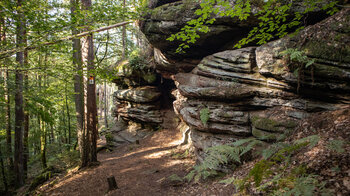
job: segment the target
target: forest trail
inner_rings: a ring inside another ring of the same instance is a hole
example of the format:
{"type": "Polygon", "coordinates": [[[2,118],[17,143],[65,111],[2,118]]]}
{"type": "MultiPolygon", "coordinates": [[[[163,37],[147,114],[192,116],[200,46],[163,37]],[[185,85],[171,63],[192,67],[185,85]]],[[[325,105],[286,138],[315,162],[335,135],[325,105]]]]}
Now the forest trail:
{"type": "Polygon", "coordinates": [[[42,195],[76,195],[86,196],[90,195],[94,196],[105,195],[163,195],[177,195],[177,187],[165,185],[166,178],[174,174],[184,176],[188,170],[195,163],[191,158],[179,159],[172,158],[175,153],[182,153],[186,150],[179,146],[182,140],[181,133],[176,130],[174,116],[169,112],[165,112],[165,116],[163,125],[164,129],[160,130],[140,141],[140,145],[134,144],[129,144],[118,147],[111,152],[101,152],[98,154],[99,166],[79,171],[68,173],[66,176],[58,178],[55,183],[45,183],[39,190],[42,195]],[[107,193],[108,188],[107,177],[115,176],[119,189],[107,193]]]}

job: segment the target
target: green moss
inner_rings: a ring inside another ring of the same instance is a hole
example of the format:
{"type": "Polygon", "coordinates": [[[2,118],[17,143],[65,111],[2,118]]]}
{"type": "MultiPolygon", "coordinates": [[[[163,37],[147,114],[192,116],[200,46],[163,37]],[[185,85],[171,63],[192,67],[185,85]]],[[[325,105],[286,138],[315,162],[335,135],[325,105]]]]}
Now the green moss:
{"type": "Polygon", "coordinates": [[[292,129],[296,127],[297,125],[294,121],[290,120],[278,122],[274,120],[267,118],[256,116],[252,116],[251,119],[252,125],[257,128],[263,130],[273,132],[278,132],[283,133],[290,129],[292,129]]]}
{"type": "Polygon", "coordinates": [[[260,130],[254,127],[253,127],[252,131],[252,135],[260,140],[265,141],[275,141],[279,138],[279,134],[273,133],[268,132],[260,130]]]}
{"type": "Polygon", "coordinates": [[[166,4],[158,7],[152,10],[151,11],[151,19],[161,20],[168,21],[172,21],[176,20],[181,21],[189,14],[194,15],[194,9],[198,3],[198,2],[190,0],[186,0],[182,2],[184,3],[174,4],[166,4]]]}
{"type": "MultiPolygon", "coordinates": [[[[334,41],[331,43],[316,41],[310,41],[306,43],[305,48],[306,54],[311,55],[315,57],[321,58],[325,58],[330,60],[342,62],[350,62],[350,46],[339,47],[340,43],[334,41]]],[[[342,35],[338,34],[335,36],[342,37],[342,35]]]]}

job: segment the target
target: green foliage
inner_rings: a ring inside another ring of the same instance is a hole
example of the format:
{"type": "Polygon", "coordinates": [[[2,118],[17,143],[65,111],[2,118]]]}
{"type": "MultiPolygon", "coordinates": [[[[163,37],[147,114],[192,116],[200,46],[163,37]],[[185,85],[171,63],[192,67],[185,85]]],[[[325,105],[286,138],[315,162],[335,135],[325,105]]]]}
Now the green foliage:
{"type": "Polygon", "coordinates": [[[29,191],[33,191],[37,187],[48,180],[53,177],[54,174],[59,172],[58,170],[53,167],[49,167],[41,171],[41,173],[35,177],[33,181],[31,183],[29,187],[29,191]]]}
{"type": "Polygon", "coordinates": [[[307,56],[305,53],[305,51],[301,51],[298,49],[294,48],[290,48],[288,49],[281,52],[281,53],[284,57],[288,58],[289,62],[293,64],[293,63],[297,65],[296,68],[293,73],[297,78],[299,75],[299,70],[306,68],[308,68],[312,65],[314,64],[315,60],[308,57],[307,56]]]}
{"type": "Polygon", "coordinates": [[[328,148],[338,153],[342,153],[345,152],[344,145],[345,145],[345,141],[343,140],[330,140],[328,146],[328,148]]]}
{"type": "Polygon", "coordinates": [[[114,139],[114,138],[111,132],[107,132],[105,135],[106,140],[107,144],[111,145],[113,143],[114,139]]]}
{"type": "Polygon", "coordinates": [[[280,142],[272,145],[262,151],[262,159],[256,163],[252,169],[247,173],[249,174],[241,179],[231,178],[221,181],[221,183],[235,184],[238,190],[245,193],[253,185],[257,191],[265,195],[314,195],[317,193],[325,194],[329,192],[324,187],[325,183],[319,183],[316,175],[308,174],[305,165],[300,165],[296,167],[291,167],[290,157],[304,148],[311,148],[315,146],[320,139],[318,135],[312,135],[298,140],[290,144],[285,142],[280,142]]]}
{"type": "Polygon", "coordinates": [[[148,68],[149,62],[148,63],[147,59],[139,49],[135,49],[135,50],[131,52],[128,59],[129,61],[128,65],[134,70],[143,70],[147,68],[148,68]]]}
{"type": "Polygon", "coordinates": [[[250,151],[256,146],[262,143],[262,142],[253,138],[239,140],[235,142],[230,145],[222,145],[210,147],[205,150],[205,157],[204,161],[200,164],[194,167],[194,169],[184,178],[189,181],[193,180],[197,182],[201,179],[205,179],[209,177],[218,175],[220,167],[227,166],[233,169],[242,162],[241,157],[247,156],[250,151]]]}
{"type": "Polygon", "coordinates": [[[278,37],[280,38],[285,36],[292,30],[296,29],[296,33],[303,28],[302,20],[307,14],[320,8],[327,11],[328,14],[333,14],[339,10],[335,7],[337,1],[333,0],[326,3],[322,0],[302,0],[301,5],[304,9],[296,11],[290,9],[296,4],[290,3],[286,4],[285,1],[279,0],[269,0],[265,1],[259,0],[236,0],[234,6],[227,0],[203,0],[200,5],[201,8],[196,10],[195,13],[198,17],[198,18],[190,20],[179,32],[170,36],[167,40],[171,41],[178,40],[182,42],[176,50],[177,53],[184,53],[186,49],[190,47],[190,45],[195,43],[200,36],[201,33],[206,33],[210,31],[210,25],[214,23],[216,20],[214,16],[229,17],[240,21],[247,20],[251,15],[259,19],[259,24],[250,31],[247,36],[238,42],[235,47],[240,48],[248,43],[255,42],[258,44],[263,44],[272,39],[278,37]]]}
{"type": "Polygon", "coordinates": [[[204,108],[200,110],[200,118],[203,124],[206,125],[209,119],[209,116],[210,112],[208,108],[204,108]]]}

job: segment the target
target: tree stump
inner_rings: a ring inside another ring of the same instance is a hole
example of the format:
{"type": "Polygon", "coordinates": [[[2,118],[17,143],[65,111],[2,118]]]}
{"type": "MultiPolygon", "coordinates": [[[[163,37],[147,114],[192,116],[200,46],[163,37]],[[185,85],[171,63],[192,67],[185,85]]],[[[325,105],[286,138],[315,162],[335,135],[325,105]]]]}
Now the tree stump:
{"type": "Polygon", "coordinates": [[[118,187],[114,176],[110,176],[112,177],[108,177],[107,179],[109,187],[108,191],[112,191],[113,190],[118,189],[118,187]]]}

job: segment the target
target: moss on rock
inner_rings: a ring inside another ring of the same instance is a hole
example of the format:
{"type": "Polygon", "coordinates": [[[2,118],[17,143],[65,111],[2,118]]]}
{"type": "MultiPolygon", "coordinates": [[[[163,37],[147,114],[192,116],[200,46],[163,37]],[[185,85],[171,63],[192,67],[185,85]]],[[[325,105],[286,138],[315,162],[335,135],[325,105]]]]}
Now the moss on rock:
{"type": "Polygon", "coordinates": [[[277,121],[267,118],[258,116],[252,116],[251,118],[252,126],[265,131],[272,132],[284,133],[287,131],[289,132],[290,130],[295,128],[297,125],[298,124],[294,121],[293,120],[277,121]]]}

